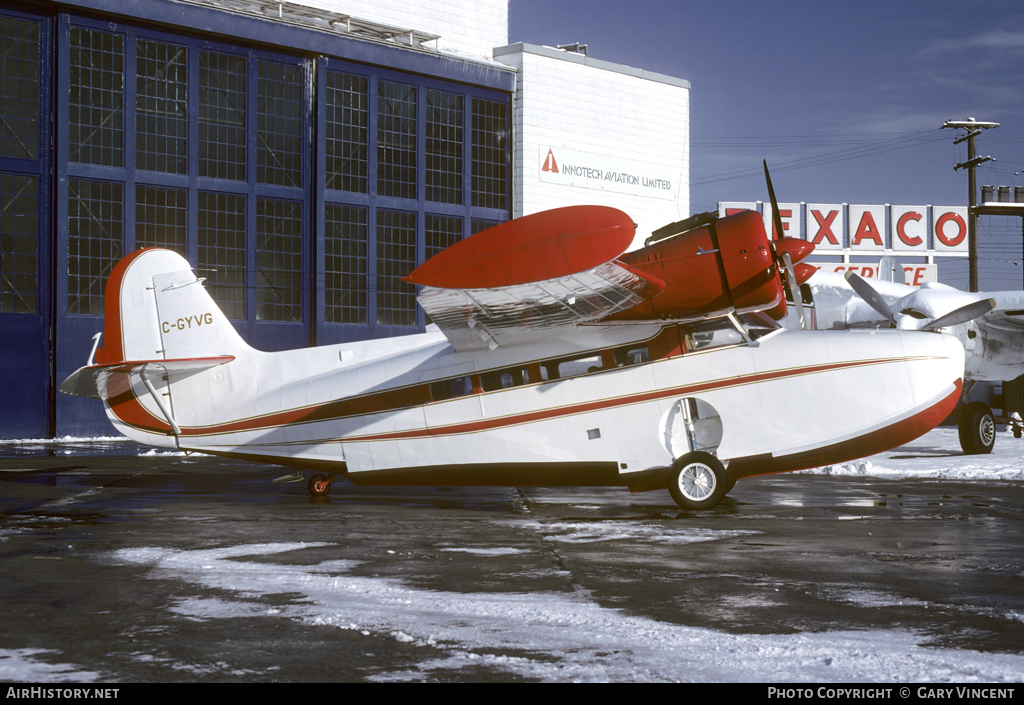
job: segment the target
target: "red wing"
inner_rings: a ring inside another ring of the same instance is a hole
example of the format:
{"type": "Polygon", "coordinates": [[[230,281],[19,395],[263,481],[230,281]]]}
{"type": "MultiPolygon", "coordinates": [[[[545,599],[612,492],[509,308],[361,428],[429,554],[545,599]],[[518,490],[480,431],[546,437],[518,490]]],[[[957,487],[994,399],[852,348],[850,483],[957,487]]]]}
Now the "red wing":
{"type": "Polygon", "coordinates": [[[631,245],[635,234],[635,226],[628,215],[617,209],[601,206],[571,206],[537,213],[500,224],[455,244],[433,257],[406,277],[406,281],[423,286],[451,289],[492,289],[561,278],[592,269],[615,259],[631,245]]]}
{"type": "Polygon", "coordinates": [[[577,206],[547,211],[508,222],[468,238],[440,253],[409,275],[405,280],[423,286],[418,301],[458,349],[494,348],[517,340],[516,333],[583,324],[652,323],[701,319],[738,311],[765,310],[780,318],[786,311],[779,259],[783,251],[799,262],[814,246],[791,237],[770,243],[760,215],[748,211],[720,219],[700,217],[663,228],[670,235],[640,250],[623,254],[635,234],[630,217],[616,209],[597,206],[577,206]]]}

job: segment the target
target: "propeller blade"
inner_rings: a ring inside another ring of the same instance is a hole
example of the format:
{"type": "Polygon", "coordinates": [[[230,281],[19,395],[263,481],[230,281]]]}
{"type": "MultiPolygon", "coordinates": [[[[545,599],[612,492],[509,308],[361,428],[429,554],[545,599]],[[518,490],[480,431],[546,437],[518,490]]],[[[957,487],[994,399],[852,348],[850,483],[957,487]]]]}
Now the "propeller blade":
{"type": "Polygon", "coordinates": [[[922,327],[923,330],[937,330],[941,328],[952,326],[967,322],[985,314],[994,309],[996,305],[995,299],[990,298],[971,303],[954,310],[934,320],[922,327]]]}
{"type": "Polygon", "coordinates": [[[894,313],[888,304],[880,294],[869,284],[862,278],[852,271],[848,271],[844,276],[856,293],[877,312],[883,316],[886,320],[895,325],[896,321],[894,313]]]}
{"type": "MultiPolygon", "coordinates": [[[[775,234],[778,238],[782,238],[784,231],[778,204],[768,169],[766,160],[762,160],[765,174],[768,193],[772,210],[772,216],[775,234]]],[[[775,238],[769,238],[774,240],[775,238]]]]}
{"type": "Polygon", "coordinates": [[[783,252],[782,259],[786,273],[786,282],[788,285],[790,293],[797,310],[801,329],[806,329],[806,323],[803,303],[801,294],[794,269],[791,255],[787,252],[783,252]]]}
{"type": "Polygon", "coordinates": [[[817,271],[818,267],[804,263],[797,263],[794,267],[797,283],[800,284],[806,283],[812,275],[813,276],[817,271]]]}
{"type": "Polygon", "coordinates": [[[801,329],[805,329],[807,326],[802,298],[797,277],[794,270],[794,259],[801,260],[812,250],[814,246],[797,239],[784,237],[784,231],[781,215],[766,160],[762,160],[772,213],[773,228],[775,237],[771,237],[773,256],[785,272],[785,282],[789,290],[790,295],[797,310],[801,329]]]}

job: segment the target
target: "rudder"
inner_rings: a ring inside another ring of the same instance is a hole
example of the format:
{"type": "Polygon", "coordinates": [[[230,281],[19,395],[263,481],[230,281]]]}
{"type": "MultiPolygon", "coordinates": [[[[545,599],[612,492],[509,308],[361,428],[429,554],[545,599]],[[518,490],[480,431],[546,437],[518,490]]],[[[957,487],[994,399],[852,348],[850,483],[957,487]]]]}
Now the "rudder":
{"type": "Polygon", "coordinates": [[[130,253],[115,266],[107,282],[105,307],[104,346],[96,351],[96,363],[101,364],[128,361],[197,358],[221,355],[246,356],[250,350],[196,277],[187,261],[174,251],[156,248],[149,248],[130,253]]]}

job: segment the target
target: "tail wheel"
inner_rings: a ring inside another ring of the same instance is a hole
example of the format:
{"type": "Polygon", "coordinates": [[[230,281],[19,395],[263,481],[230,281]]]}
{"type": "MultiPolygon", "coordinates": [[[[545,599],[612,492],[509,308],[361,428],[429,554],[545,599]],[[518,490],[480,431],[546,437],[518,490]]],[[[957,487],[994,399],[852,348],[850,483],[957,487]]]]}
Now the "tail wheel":
{"type": "Polygon", "coordinates": [[[989,406],[982,402],[976,401],[968,404],[961,413],[959,424],[959,438],[963,451],[967,454],[987,454],[992,452],[995,442],[996,428],[993,414],[989,406]]]}
{"type": "Polygon", "coordinates": [[[331,478],[322,474],[314,474],[309,480],[307,485],[309,493],[314,496],[325,496],[329,493],[331,486],[331,478]]]}
{"type": "Polygon", "coordinates": [[[731,486],[721,462],[713,455],[699,450],[683,455],[673,463],[669,490],[676,503],[684,509],[699,510],[711,509],[719,503],[731,486]]]}

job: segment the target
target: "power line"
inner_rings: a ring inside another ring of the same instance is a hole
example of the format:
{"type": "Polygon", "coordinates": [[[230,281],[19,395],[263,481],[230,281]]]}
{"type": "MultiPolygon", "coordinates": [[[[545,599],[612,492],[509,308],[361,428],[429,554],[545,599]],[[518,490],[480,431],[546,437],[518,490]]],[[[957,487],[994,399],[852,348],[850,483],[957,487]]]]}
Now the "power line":
{"type": "MultiPolygon", "coordinates": [[[[943,139],[940,135],[931,130],[914,133],[898,133],[900,136],[874,140],[858,146],[799,158],[773,164],[771,168],[773,173],[802,169],[924,145],[943,139]]],[[[762,172],[758,169],[744,169],[690,181],[693,186],[759,176],[762,172]]],[[[786,146],[782,143],[776,144],[763,140],[759,143],[741,144],[737,143],[736,146],[765,148],[766,144],[772,146],[786,146]]],[[[794,142],[793,145],[805,146],[805,143],[794,142]]],[[[753,138],[737,138],[744,141],[753,138]]],[[[788,137],[775,139],[794,139],[788,137]]]]}

